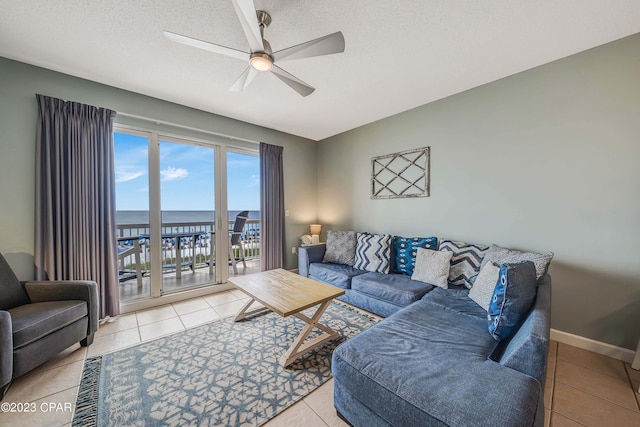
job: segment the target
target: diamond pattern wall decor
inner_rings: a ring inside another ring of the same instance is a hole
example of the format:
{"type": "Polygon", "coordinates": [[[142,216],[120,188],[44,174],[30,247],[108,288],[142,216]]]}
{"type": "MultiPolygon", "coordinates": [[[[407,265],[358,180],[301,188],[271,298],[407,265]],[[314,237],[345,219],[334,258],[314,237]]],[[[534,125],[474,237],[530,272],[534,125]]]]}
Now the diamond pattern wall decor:
{"type": "Polygon", "coordinates": [[[429,157],[430,147],[420,148],[372,158],[371,193],[371,199],[419,197],[429,197],[429,157]]]}

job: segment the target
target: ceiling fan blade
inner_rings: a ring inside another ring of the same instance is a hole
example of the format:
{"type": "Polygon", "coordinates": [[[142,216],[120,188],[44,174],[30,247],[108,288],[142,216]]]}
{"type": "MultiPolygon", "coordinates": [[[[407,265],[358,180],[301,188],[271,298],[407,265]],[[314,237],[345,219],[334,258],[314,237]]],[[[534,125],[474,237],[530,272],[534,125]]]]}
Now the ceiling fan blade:
{"type": "Polygon", "coordinates": [[[309,95],[315,91],[315,89],[296,77],[285,71],[277,66],[273,65],[271,72],[282,81],[301,95],[301,96],[305,97],[309,95]]]}
{"type": "Polygon", "coordinates": [[[164,31],[164,35],[170,40],[179,43],[211,52],[235,58],[247,61],[249,54],[245,52],[215,44],[190,37],[167,31],[164,31]]]}
{"type": "Polygon", "coordinates": [[[312,57],[331,54],[344,52],[345,48],[345,42],[343,34],[340,31],[329,35],[312,40],[298,45],[283,49],[272,54],[272,56],[276,61],[286,59],[296,59],[312,57]]]}
{"type": "Polygon", "coordinates": [[[250,48],[252,53],[258,51],[264,51],[263,41],[257,17],[257,13],[254,5],[253,0],[232,0],[232,3],[240,21],[240,23],[249,43],[250,48]]]}
{"type": "Polygon", "coordinates": [[[231,87],[230,90],[233,91],[241,91],[245,89],[252,81],[259,72],[249,65],[241,75],[231,87]]]}

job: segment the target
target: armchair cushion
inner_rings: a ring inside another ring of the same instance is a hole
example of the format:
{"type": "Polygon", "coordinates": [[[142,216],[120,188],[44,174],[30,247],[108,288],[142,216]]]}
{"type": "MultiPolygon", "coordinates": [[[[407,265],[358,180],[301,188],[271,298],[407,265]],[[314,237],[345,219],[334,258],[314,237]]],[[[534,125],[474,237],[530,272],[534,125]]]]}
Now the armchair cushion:
{"type": "Polygon", "coordinates": [[[27,345],[49,334],[65,327],[86,316],[88,312],[86,302],[78,300],[70,300],[66,301],[58,301],[40,302],[21,306],[8,310],[11,316],[13,328],[13,347],[16,349],[27,345]]]}
{"type": "Polygon", "coordinates": [[[0,310],[5,310],[29,303],[29,298],[22,285],[2,255],[0,253],[0,310]]]}
{"type": "Polygon", "coordinates": [[[99,314],[97,288],[96,282],[90,281],[74,281],[68,280],[66,281],[35,281],[25,283],[25,289],[32,303],[36,303],[49,301],[80,300],[86,302],[89,315],[88,336],[98,330],[98,318],[99,314]]]}

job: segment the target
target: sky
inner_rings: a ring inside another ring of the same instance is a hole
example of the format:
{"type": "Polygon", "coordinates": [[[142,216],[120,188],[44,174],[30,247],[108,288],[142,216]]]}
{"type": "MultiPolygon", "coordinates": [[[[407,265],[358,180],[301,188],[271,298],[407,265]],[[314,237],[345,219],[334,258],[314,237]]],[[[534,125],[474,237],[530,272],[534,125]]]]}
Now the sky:
{"type": "MultiPolygon", "coordinates": [[[[214,210],[214,152],[212,148],[162,141],[160,145],[161,205],[162,210],[214,210]]],[[[116,210],[149,210],[149,185],[147,138],[120,133],[114,133],[115,155],[116,203],[116,210]]],[[[235,153],[227,153],[228,210],[260,210],[259,157],[235,153]]]]}

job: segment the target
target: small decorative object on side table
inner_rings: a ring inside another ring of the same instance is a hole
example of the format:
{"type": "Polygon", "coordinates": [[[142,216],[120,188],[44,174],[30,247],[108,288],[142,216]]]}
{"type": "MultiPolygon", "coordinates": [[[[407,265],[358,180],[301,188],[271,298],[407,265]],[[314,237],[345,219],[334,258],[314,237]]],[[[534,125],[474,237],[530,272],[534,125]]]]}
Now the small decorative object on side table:
{"type": "Polygon", "coordinates": [[[319,242],[319,236],[321,232],[321,228],[322,228],[320,224],[311,224],[310,226],[310,230],[312,241],[311,243],[316,244],[320,243],[319,242]]]}

